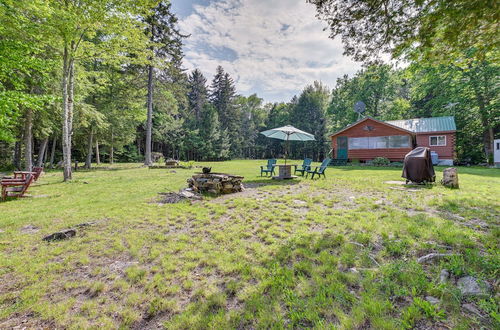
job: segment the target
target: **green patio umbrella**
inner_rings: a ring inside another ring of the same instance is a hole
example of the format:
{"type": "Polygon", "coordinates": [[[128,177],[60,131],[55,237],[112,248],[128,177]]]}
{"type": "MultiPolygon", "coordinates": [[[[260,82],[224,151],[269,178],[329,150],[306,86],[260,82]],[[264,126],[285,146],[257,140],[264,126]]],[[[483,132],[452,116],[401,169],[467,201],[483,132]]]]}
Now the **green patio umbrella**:
{"type": "Polygon", "coordinates": [[[281,127],[268,130],[261,132],[260,133],[267,137],[272,138],[278,139],[286,141],[285,156],[285,166],[286,162],[288,153],[289,141],[314,141],[315,139],[313,135],[309,133],[305,132],[294,127],[289,125],[281,127]]]}

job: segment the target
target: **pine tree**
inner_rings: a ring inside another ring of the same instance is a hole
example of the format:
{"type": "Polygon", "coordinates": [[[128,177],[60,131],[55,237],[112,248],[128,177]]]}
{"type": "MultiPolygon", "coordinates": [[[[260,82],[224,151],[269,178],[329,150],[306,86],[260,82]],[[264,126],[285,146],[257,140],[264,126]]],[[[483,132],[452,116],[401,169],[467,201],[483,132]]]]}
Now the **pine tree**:
{"type": "Polygon", "coordinates": [[[326,157],[328,145],[326,137],[326,110],[330,97],[330,93],[327,87],[316,81],[314,84],[306,87],[298,99],[297,103],[293,108],[291,115],[292,124],[298,128],[314,135],[317,141],[311,142],[295,145],[295,157],[301,157],[310,156],[317,160],[320,160],[326,157]]]}
{"type": "Polygon", "coordinates": [[[220,138],[216,143],[216,150],[218,154],[218,158],[222,160],[225,160],[230,159],[231,155],[231,151],[230,149],[232,145],[229,134],[227,129],[224,129],[221,133],[220,138]]]}
{"type": "Polygon", "coordinates": [[[156,65],[161,65],[159,62],[170,64],[169,66],[180,67],[182,56],[182,39],[187,36],[181,34],[177,26],[178,19],[171,11],[171,2],[160,1],[154,9],[152,14],[144,20],[148,26],[146,32],[149,37],[152,44],[151,49],[155,57],[150,57],[150,63],[148,66],[148,82],[147,105],[146,137],[145,156],[145,165],[152,165],[152,160],[151,156],[152,146],[153,116],[153,111],[154,73],[156,65]]]}
{"type": "Polygon", "coordinates": [[[202,137],[203,143],[203,152],[201,156],[204,160],[214,160],[219,158],[220,151],[218,149],[218,142],[221,138],[220,127],[217,110],[211,104],[206,104],[203,108],[201,116],[201,127],[200,132],[202,137]]]}
{"type": "Polygon", "coordinates": [[[208,93],[206,84],[207,80],[206,79],[200,70],[196,69],[188,76],[188,85],[189,87],[188,96],[190,113],[194,115],[194,119],[195,123],[194,127],[198,127],[199,123],[201,119],[201,114],[204,107],[208,100],[208,93]]]}
{"type": "Polygon", "coordinates": [[[237,108],[234,103],[235,99],[235,88],[233,79],[231,78],[229,74],[224,72],[223,68],[219,66],[212,82],[211,89],[210,100],[217,110],[222,130],[227,132],[230,152],[230,157],[236,157],[241,155],[241,136],[239,133],[239,129],[241,126],[241,118],[238,114],[237,108]]]}

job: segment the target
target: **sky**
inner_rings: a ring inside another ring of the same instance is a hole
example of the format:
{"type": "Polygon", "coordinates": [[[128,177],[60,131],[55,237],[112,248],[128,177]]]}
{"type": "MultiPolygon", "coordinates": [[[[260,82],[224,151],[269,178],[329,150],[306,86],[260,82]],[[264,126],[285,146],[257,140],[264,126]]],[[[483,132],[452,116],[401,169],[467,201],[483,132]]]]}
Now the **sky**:
{"type": "Polygon", "coordinates": [[[342,55],[343,47],[339,40],[333,40],[328,37],[328,31],[324,31],[325,24],[315,17],[315,7],[304,0],[171,0],[173,11],[178,16],[180,29],[183,33],[192,35],[185,41],[184,50],[185,54],[184,67],[190,71],[198,67],[210,82],[214,74],[217,66],[221,65],[234,79],[238,93],[247,96],[255,93],[267,102],[289,101],[294,95],[298,95],[306,86],[318,80],[333,89],[337,78],[347,74],[352,75],[362,66],[342,55]]]}

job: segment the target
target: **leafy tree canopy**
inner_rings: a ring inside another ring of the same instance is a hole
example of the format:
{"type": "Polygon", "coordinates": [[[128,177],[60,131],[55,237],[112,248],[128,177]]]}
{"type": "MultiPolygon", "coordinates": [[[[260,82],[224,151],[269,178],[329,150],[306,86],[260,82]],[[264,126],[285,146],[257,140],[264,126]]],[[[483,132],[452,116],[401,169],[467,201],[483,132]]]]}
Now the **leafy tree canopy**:
{"type": "Polygon", "coordinates": [[[460,53],[465,49],[474,49],[476,59],[481,59],[498,47],[500,35],[498,25],[500,14],[497,1],[490,0],[347,0],[306,0],[316,6],[319,18],[327,23],[332,37],[340,36],[345,46],[345,54],[361,61],[368,61],[376,59],[383,53],[388,53],[396,57],[404,55],[410,55],[432,60],[450,61],[452,53],[460,53]]]}

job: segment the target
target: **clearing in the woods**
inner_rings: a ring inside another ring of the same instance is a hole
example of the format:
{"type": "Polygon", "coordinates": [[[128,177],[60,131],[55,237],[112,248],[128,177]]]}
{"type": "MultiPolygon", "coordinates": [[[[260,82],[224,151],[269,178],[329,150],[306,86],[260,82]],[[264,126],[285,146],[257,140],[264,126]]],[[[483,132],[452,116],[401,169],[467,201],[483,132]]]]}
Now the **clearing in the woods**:
{"type": "MultiPolygon", "coordinates": [[[[162,198],[161,192],[175,192],[186,186],[186,179],[199,169],[151,170],[132,164],[75,172],[73,182],[63,183],[60,171],[47,172],[29,191],[31,197],[0,203],[0,327],[55,328],[257,328],[389,328],[415,327],[492,328],[500,326],[498,305],[500,192],[500,171],[495,169],[459,168],[460,190],[451,190],[438,185],[409,188],[389,181],[400,181],[401,168],[351,167],[327,168],[327,179],[303,179],[281,182],[259,177],[259,167],[266,161],[231,161],[197,164],[212,166],[214,171],[243,175],[246,191],[217,198],[166,204],[158,203],[162,198]],[[44,236],[68,228],[76,228],[76,237],[50,242],[41,241],[44,236]],[[433,258],[416,261],[429,253],[442,253],[433,258]]],[[[443,168],[436,168],[438,182],[443,168]]]]}

